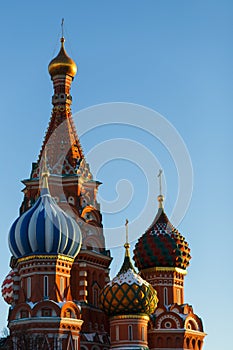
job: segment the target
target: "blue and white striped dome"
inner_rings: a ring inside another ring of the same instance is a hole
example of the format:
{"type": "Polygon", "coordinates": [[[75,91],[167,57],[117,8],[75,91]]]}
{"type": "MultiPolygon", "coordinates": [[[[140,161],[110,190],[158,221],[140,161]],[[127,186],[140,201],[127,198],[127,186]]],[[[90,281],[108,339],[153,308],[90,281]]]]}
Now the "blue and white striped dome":
{"type": "MultiPolygon", "coordinates": [[[[40,196],[32,208],[21,215],[13,224],[9,233],[9,247],[11,252],[15,258],[19,258],[33,254],[43,255],[50,254],[61,254],[73,257],[77,255],[81,247],[81,231],[75,220],[64,212],[56,203],[49,193],[48,186],[43,186],[40,196]]],[[[43,182],[47,185],[47,179],[43,182]]]]}

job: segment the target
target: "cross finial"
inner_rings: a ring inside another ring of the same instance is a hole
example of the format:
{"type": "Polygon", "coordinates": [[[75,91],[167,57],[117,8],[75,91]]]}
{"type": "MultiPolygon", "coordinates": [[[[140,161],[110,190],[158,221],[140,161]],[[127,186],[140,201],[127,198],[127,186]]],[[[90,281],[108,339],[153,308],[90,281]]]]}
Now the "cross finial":
{"type": "Polygon", "coordinates": [[[130,247],[128,235],[128,220],[127,218],[125,223],[126,231],[126,243],[124,244],[125,250],[126,248],[125,255],[127,257],[131,256],[130,255],[129,249],[130,247]]]}
{"type": "Polygon", "coordinates": [[[158,176],[159,180],[159,194],[162,195],[162,176],[163,170],[161,169],[159,169],[159,172],[157,176],[158,176]]]}
{"type": "Polygon", "coordinates": [[[157,198],[159,203],[159,208],[163,209],[163,205],[164,197],[162,194],[162,176],[163,170],[161,169],[159,169],[159,172],[157,176],[159,179],[159,194],[157,198]]]}
{"type": "Polygon", "coordinates": [[[62,34],[62,38],[64,38],[64,18],[62,18],[61,27],[62,34]]]}
{"type": "Polygon", "coordinates": [[[125,223],[126,231],[126,244],[130,243],[128,241],[128,220],[127,218],[125,223]]]}

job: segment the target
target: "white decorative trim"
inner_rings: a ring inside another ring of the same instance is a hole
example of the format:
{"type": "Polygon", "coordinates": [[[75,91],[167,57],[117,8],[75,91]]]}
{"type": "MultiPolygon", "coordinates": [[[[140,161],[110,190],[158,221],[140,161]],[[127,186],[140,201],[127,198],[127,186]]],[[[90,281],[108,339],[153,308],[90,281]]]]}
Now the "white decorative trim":
{"type": "Polygon", "coordinates": [[[169,322],[169,319],[173,319],[171,320],[175,321],[177,328],[180,328],[181,326],[179,320],[174,316],[170,314],[166,314],[163,316],[161,316],[161,319],[160,317],[157,325],[157,329],[161,329],[161,325],[164,320],[168,320],[169,322]]]}

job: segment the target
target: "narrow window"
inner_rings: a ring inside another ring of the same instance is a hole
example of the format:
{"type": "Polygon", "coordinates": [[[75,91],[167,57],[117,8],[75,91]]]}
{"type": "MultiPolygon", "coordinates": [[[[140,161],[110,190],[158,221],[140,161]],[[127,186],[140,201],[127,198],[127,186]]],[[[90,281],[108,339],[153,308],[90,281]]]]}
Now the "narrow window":
{"type": "Polygon", "coordinates": [[[181,300],[180,289],[177,289],[177,304],[181,304],[181,301],[180,298],[181,300]]]}
{"type": "Polygon", "coordinates": [[[133,338],[133,332],[132,325],[129,325],[128,328],[128,339],[131,341],[133,338]]]}
{"type": "Polygon", "coordinates": [[[44,298],[47,298],[48,296],[48,276],[44,276],[44,298]]]}
{"type": "Polygon", "coordinates": [[[164,305],[168,305],[168,291],[166,286],[164,289],[164,305]]]}
{"type": "Polygon", "coordinates": [[[31,297],[31,277],[28,277],[27,280],[27,299],[30,299],[31,297]]]}
{"type": "Polygon", "coordinates": [[[119,326],[116,326],[116,341],[119,341],[119,326]]]}
{"type": "Polygon", "coordinates": [[[142,333],[142,337],[141,337],[143,342],[144,340],[145,342],[145,329],[142,325],[141,331],[142,333]]]}
{"type": "Polygon", "coordinates": [[[96,306],[97,308],[98,304],[98,292],[97,288],[94,288],[93,293],[93,302],[94,306],[96,306]]]}
{"type": "Polygon", "coordinates": [[[60,294],[63,301],[64,295],[64,278],[62,277],[60,277],[60,294]]]}

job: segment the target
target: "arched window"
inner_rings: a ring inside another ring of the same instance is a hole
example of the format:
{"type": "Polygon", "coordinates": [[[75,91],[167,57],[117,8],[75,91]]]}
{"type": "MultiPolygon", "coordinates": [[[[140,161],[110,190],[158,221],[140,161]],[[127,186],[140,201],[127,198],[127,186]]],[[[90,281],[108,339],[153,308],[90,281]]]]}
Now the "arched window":
{"type": "Polygon", "coordinates": [[[129,325],[128,328],[128,340],[131,341],[133,340],[133,330],[132,325],[129,325]]]}
{"type": "Polygon", "coordinates": [[[99,289],[95,288],[93,290],[93,305],[97,307],[98,305],[98,301],[99,295],[98,290],[99,289]]]}
{"type": "Polygon", "coordinates": [[[48,276],[44,276],[44,298],[48,298],[48,276]]]}
{"type": "Polygon", "coordinates": [[[176,347],[180,348],[181,346],[181,339],[178,337],[176,337],[176,347]]]}
{"type": "Polygon", "coordinates": [[[116,341],[119,341],[119,327],[117,324],[116,329],[116,341]]]}
{"type": "Polygon", "coordinates": [[[30,299],[31,297],[31,277],[28,277],[27,280],[27,299],[30,299]]]}
{"type": "Polygon", "coordinates": [[[164,287],[164,305],[168,305],[168,291],[167,287],[164,287]]]}
{"type": "Polygon", "coordinates": [[[172,346],[172,341],[171,337],[168,337],[167,340],[167,348],[173,347],[172,346]]]}
{"type": "Polygon", "coordinates": [[[141,337],[142,341],[145,341],[145,327],[142,326],[141,331],[141,337]]]}
{"type": "Polygon", "coordinates": [[[157,342],[158,347],[162,347],[163,345],[163,341],[162,337],[158,337],[157,342]]]}

